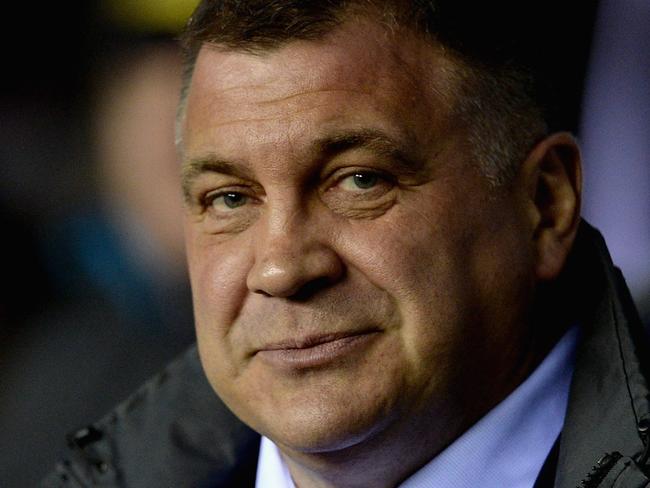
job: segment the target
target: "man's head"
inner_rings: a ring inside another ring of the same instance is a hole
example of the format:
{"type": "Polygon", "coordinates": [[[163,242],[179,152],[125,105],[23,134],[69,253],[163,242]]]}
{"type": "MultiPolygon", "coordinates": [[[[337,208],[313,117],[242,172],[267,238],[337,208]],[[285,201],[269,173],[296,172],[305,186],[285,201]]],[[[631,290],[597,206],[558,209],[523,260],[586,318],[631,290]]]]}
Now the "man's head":
{"type": "Polygon", "coordinates": [[[433,455],[503,397],[522,379],[539,352],[529,315],[537,284],[560,274],[578,222],[579,158],[573,139],[565,133],[546,136],[542,111],[527,91],[526,75],[507,69],[485,68],[486,77],[455,50],[416,28],[423,20],[367,3],[333,8],[321,23],[297,14],[298,5],[311,13],[317,2],[291,2],[292,9],[282,10],[277,1],[277,17],[261,17],[268,25],[253,29],[241,16],[256,16],[256,2],[232,2],[235,18],[225,2],[205,2],[190,25],[188,46],[193,70],[182,120],[187,243],[200,353],[209,381],[234,412],[255,429],[276,441],[292,461],[316,472],[329,463],[365,465],[364,474],[392,484],[433,455]],[[390,452],[393,470],[367,466],[368,461],[390,452]],[[296,34],[288,37],[285,19],[295,19],[296,34]],[[508,95],[498,81],[520,91],[508,95]],[[492,86],[494,100],[485,93],[492,86]]]}
{"type": "MultiPolygon", "coordinates": [[[[185,99],[197,54],[205,42],[244,52],[257,53],[273,50],[293,40],[316,40],[347,19],[370,15],[389,29],[407,28],[453,52],[459,65],[457,90],[463,94],[458,98],[462,103],[455,108],[459,117],[468,123],[470,143],[476,159],[493,183],[507,183],[514,174],[517,163],[546,131],[550,122],[552,130],[566,129],[567,122],[557,112],[556,104],[544,83],[539,83],[531,73],[540,63],[528,52],[537,47],[513,45],[511,21],[504,21],[514,6],[499,4],[474,5],[471,14],[461,10],[469,8],[461,2],[431,1],[416,2],[383,0],[309,2],[290,0],[267,2],[240,2],[239,1],[202,2],[192,18],[183,39],[186,52],[186,69],[180,118],[184,115],[185,99]],[[485,35],[490,38],[486,49],[485,35]],[[492,25],[497,18],[500,24],[492,25]]],[[[540,16],[533,7],[527,6],[531,16],[540,16]]],[[[535,19],[538,24],[544,19],[535,19]]]]}

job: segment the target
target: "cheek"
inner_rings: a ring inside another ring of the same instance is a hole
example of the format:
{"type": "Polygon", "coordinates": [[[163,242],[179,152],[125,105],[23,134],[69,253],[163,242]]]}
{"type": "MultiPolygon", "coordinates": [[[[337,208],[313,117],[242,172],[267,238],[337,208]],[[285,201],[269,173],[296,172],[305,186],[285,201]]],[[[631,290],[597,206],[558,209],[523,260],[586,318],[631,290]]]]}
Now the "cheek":
{"type": "Polygon", "coordinates": [[[484,324],[505,322],[514,318],[516,304],[502,304],[500,296],[516,296],[515,291],[522,286],[519,269],[525,268],[525,257],[516,238],[516,216],[498,202],[487,200],[469,206],[465,194],[434,188],[429,193],[421,192],[410,201],[406,201],[375,221],[357,222],[342,229],[340,240],[348,262],[377,287],[388,292],[394,300],[399,311],[402,327],[400,334],[405,353],[416,369],[422,364],[435,362],[441,367],[463,347],[469,334],[475,335],[484,324]]]}
{"type": "Polygon", "coordinates": [[[375,285],[395,298],[401,308],[413,305],[422,309],[422,301],[438,301],[445,295],[453,294],[454,284],[459,281],[458,271],[459,263],[465,261],[468,237],[449,212],[438,210],[432,205],[425,207],[421,201],[408,205],[399,205],[377,220],[348,223],[340,232],[340,247],[350,266],[356,269],[375,285]]]}
{"type": "Polygon", "coordinates": [[[246,278],[251,265],[252,257],[248,251],[249,246],[238,237],[216,244],[214,236],[204,235],[190,229],[186,233],[186,243],[197,333],[200,341],[205,334],[217,338],[223,338],[229,335],[231,325],[238,315],[247,295],[246,278]]]}
{"type": "Polygon", "coordinates": [[[186,244],[193,299],[197,344],[203,368],[212,386],[219,394],[227,397],[227,388],[241,372],[242,357],[233,335],[233,324],[239,314],[247,295],[246,278],[250,263],[248,248],[239,238],[215,244],[215,237],[191,229],[186,232],[186,244]]]}
{"type": "Polygon", "coordinates": [[[467,256],[463,249],[466,245],[463,233],[447,218],[442,218],[432,210],[427,215],[418,210],[418,206],[404,206],[394,209],[381,219],[357,224],[341,232],[341,246],[349,265],[375,286],[391,296],[400,317],[400,336],[404,353],[415,370],[424,363],[423,356],[445,354],[445,346],[454,334],[459,335],[459,322],[467,322],[468,306],[471,302],[462,273],[467,256]]]}

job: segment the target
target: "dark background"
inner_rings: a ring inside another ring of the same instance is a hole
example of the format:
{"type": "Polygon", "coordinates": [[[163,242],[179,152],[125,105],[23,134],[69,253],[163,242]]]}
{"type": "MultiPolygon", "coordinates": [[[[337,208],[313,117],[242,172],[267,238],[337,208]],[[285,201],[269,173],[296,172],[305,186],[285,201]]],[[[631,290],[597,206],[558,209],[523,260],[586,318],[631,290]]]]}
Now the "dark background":
{"type": "MultiPolygon", "coordinates": [[[[0,79],[0,221],[3,229],[0,244],[3,276],[0,294],[0,487],[34,487],[65,450],[65,434],[98,419],[193,341],[191,307],[180,233],[180,191],[175,180],[178,170],[172,132],[180,69],[175,26],[145,10],[152,1],[129,2],[136,12],[128,14],[127,2],[9,2],[3,6],[0,52],[3,67],[0,79]]],[[[190,2],[180,2],[179,24],[183,24],[190,2]]]]}

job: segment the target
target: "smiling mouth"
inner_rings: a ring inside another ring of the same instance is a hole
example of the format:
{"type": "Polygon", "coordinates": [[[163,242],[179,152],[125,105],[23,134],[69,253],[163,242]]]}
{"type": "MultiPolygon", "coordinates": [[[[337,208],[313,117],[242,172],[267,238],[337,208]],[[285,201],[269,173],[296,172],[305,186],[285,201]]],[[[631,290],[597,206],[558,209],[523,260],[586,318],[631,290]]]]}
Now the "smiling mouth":
{"type": "Polygon", "coordinates": [[[360,351],[368,346],[378,335],[380,331],[372,329],[368,331],[307,337],[303,339],[283,342],[269,345],[257,351],[256,356],[272,367],[284,370],[296,370],[326,366],[360,351]]]}

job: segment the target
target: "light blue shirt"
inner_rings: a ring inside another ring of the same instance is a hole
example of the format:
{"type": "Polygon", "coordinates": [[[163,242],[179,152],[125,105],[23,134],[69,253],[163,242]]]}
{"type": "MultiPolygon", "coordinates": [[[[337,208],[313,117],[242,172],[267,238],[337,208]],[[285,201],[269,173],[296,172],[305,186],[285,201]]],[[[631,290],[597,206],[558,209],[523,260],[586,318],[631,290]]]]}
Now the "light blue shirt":
{"type": "MultiPolygon", "coordinates": [[[[402,483],[399,488],[518,488],[532,488],[545,460],[562,429],[565,415],[574,363],[574,354],[579,331],[578,327],[573,327],[567,332],[530,376],[506,398],[432,460],[402,483]]],[[[276,445],[269,438],[262,437],[255,488],[296,488],[276,445]]]]}

